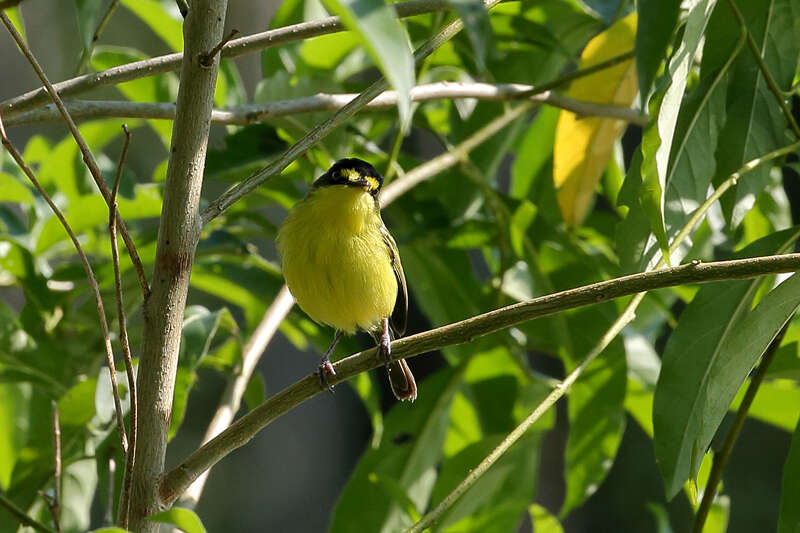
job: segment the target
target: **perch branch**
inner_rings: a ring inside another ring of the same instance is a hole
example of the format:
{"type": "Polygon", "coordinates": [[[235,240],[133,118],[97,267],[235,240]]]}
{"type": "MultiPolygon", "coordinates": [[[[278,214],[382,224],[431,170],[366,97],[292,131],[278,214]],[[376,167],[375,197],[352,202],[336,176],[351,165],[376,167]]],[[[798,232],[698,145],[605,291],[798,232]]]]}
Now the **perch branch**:
{"type": "MultiPolygon", "coordinates": [[[[621,297],[657,289],[692,283],[703,283],[728,279],[745,279],[770,274],[800,270],[800,253],[704,263],[696,262],[651,272],[640,273],[564,291],[508,306],[461,321],[394,341],[391,359],[398,360],[441,349],[447,346],[468,342],[475,338],[536,318],[583,306],[609,301],[621,297]]],[[[243,445],[270,422],[299,404],[322,391],[317,374],[311,374],[276,394],[241,418],[212,440],[194,452],[176,468],[164,475],[158,488],[164,504],[170,504],[204,471],[234,450],[243,445]]],[[[381,366],[382,362],[377,359],[375,349],[369,349],[334,363],[336,374],[329,379],[331,385],[347,380],[359,373],[381,366]]],[[[547,407],[541,406],[536,411],[544,412],[547,407]]],[[[565,390],[564,385],[555,390],[565,390]]],[[[558,398],[551,398],[551,404],[558,398]]]]}
{"type": "MultiPolygon", "coordinates": [[[[609,329],[578,366],[561,382],[551,392],[513,431],[436,506],[409,529],[406,533],[418,533],[433,523],[491,467],[543,414],[563,396],[591,363],[635,317],[635,311],[645,296],[645,292],[638,292],[631,300],[609,329]]],[[[795,150],[800,146],[799,142],[766,154],[747,163],[732,174],[698,207],[675,237],[667,252],[672,255],[693,230],[703,219],[713,204],[747,172],[766,162],[773,160],[795,150]]],[[[663,256],[646,274],[658,272],[666,263],[663,256]]],[[[699,261],[691,263],[699,266],[699,261]]]]}

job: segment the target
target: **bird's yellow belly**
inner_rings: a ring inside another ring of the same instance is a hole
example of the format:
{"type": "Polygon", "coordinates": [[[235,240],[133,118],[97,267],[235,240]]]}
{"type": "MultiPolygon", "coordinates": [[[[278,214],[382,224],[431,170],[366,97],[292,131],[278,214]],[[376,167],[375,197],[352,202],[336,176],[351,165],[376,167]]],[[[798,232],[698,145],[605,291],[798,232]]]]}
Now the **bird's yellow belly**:
{"type": "MultiPolygon", "coordinates": [[[[283,265],[284,275],[290,290],[303,311],[316,321],[350,333],[358,329],[370,331],[376,329],[382,319],[390,316],[394,307],[398,288],[389,253],[380,231],[381,223],[379,216],[373,211],[372,198],[365,194],[365,198],[355,198],[353,204],[304,202],[296,207],[294,212],[281,229],[278,243],[283,265]],[[323,214],[326,209],[333,212],[323,214]]],[[[352,191],[341,191],[343,196],[352,191]]]]}

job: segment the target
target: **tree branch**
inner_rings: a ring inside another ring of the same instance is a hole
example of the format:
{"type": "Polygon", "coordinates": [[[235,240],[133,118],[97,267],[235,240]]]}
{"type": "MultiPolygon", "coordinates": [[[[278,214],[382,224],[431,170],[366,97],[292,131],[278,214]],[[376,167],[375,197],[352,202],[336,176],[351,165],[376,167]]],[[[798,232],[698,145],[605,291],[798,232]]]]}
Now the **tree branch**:
{"type": "MultiPolygon", "coordinates": [[[[744,279],[771,274],[800,270],[800,254],[784,255],[705,263],[696,262],[651,272],[635,274],[564,291],[508,306],[458,322],[393,341],[391,359],[398,360],[441,349],[447,346],[468,342],[475,338],[536,318],[583,306],[595,304],[646,291],[692,283],[704,283],[729,279],[744,279]]],[[[176,468],[163,477],[159,489],[163,503],[170,504],[204,471],[249,440],[266,425],[299,404],[322,391],[315,372],[278,393],[238,420],[225,431],[193,453],[176,468]]],[[[384,365],[377,359],[374,347],[334,363],[336,374],[329,379],[331,386],[349,379],[357,374],[384,365]]]]}
{"type": "Polygon", "coordinates": [[[148,414],[140,419],[137,455],[133,471],[129,529],[139,532],[156,532],[159,524],[148,521],[148,516],[163,508],[156,481],[163,471],[169,424],[172,412],[174,387],[185,306],[194,254],[200,234],[199,204],[210,123],[210,118],[219,62],[217,56],[209,68],[200,62],[222,40],[227,0],[194,0],[184,23],[185,51],[175,119],[173,126],[171,154],[167,171],[152,282],[152,291],[144,306],[143,344],[137,380],[140,411],[148,414]]]}
{"type": "MultiPolygon", "coordinates": [[[[0,11],[0,18],[17,44],[20,50],[28,60],[45,87],[42,90],[49,94],[61,114],[80,149],[84,162],[89,170],[107,205],[111,206],[111,194],[103,178],[100,170],[90,150],[64,105],[58,93],[47,77],[36,59],[23,39],[4,12],[0,11]]],[[[142,264],[133,242],[121,217],[118,217],[118,228],[123,237],[135,270],[137,274],[143,295],[146,299],[149,292],[149,288],[142,264]]]]}
{"type": "MultiPolygon", "coordinates": [[[[179,69],[183,59],[183,53],[175,53],[130,63],[98,72],[75,77],[55,84],[56,90],[63,96],[70,96],[96,88],[112,85],[179,69]]],[[[347,30],[337,17],[327,17],[321,19],[297,24],[262,32],[230,41],[221,51],[222,57],[227,59],[279,45],[347,30]]],[[[40,88],[4,101],[0,103],[0,113],[7,118],[42,105],[48,100],[46,93],[40,88]]],[[[445,11],[453,8],[447,0],[411,0],[392,5],[400,18],[438,11],[445,11]]]]}
{"type": "MultiPolygon", "coordinates": [[[[639,125],[646,125],[647,117],[638,110],[625,107],[578,100],[548,90],[531,94],[538,89],[530,85],[450,82],[440,82],[413,87],[410,93],[411,100],[417,102],[444,99],[459,99],[470,98],[492,101],[528,100],[568,110],[582,116],[595,116],[617,119],[639,125]]],[[[359,95],[356,94],[321,94],[293,99],[272,101],[264,104],[251,104],[212,110],[211,122],[222,124],[245,125],[277,117],[323,111],[335,111],[343,107],[359,95]]],[[[65,101],[66,106],[73,118],[80,119],[111,117],[157,119],[174,119],[175,105],[171,103],[151,103],[120,101],[78,101],[65,101]]],[[[58,120],[60,116],[57,109],[51,104],[17,116],[6,121],[7,126],[12,126],[58,120]]],[[[373,100],[364,106],[363,110],[379,110],[395,108],[398,98],[396,91],[389,90],[381,93],[373,100]]]]}

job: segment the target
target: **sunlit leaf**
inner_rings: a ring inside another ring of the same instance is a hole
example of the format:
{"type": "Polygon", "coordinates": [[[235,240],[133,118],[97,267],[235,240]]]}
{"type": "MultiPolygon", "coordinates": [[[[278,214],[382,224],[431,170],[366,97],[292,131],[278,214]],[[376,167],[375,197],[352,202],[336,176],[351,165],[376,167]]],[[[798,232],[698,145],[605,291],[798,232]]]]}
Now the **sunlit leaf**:
{"type": "Polygon", "coordinates": [[[183,50],[183,36],[182,23],[178,20],[180,16],[174,2],[165,4],[156,0],[121,0],[121,3],[144,22],[150,30],[154,32],[173,52],[178,52],[183,50]],[[165,10],[165,5],[170,5],[175,9],[172,11],[165,10]]]}
{"type": "Polygon", "coordinates": [[[783,470],[783,476],[777,533],[796,533],[800,527],[800,507],[796,504],[800,491],[800,424],[798,424],[794,432],[790,449],[783,470]]]}
{"type": "MultiPolygon", "coordinates": [[[[571,226],[579,226],[589,207],[597,184],[612,152],[615,141],[626,125],[621,121],[601,118],[580,117],[571,112],[562,111],[558,122],[554,147],[553,179],[558,192],[558,200],[564,220],[571,226]]],[[[637,92],[635,67],[633,59],[573,82],[568,94],[573,98],[600,103],[630,106],[637,92]]],[[[637,17],[634,13],[617,22],[613,26],[590,41],[581,57],[581,67],[588,67],[633,49],[637,17]]]]}

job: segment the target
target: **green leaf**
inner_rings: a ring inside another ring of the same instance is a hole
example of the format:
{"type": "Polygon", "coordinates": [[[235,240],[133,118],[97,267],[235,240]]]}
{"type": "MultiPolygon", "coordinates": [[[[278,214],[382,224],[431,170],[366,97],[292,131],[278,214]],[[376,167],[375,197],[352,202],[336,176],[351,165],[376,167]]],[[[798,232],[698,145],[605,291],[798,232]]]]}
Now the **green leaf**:
{"type": "MultiPolygon", "coordinates": [[[[639,0],[637,7],[639,19],[636,37],[636,63],[641,103],[641,107],[645,108],[652,85],[659,67],[664,60],[668,46],[672,39],[678,20],[681,2],[680,0],[639,0]]],[[[681,45],[686,43],[685,38],[681,45]]]]}
{"type": "Polygon", "coordinates": [[[393,11],[381,0],[322,0],[326,7],[340,17],[346,27],[360,36],[362,44],[381,70],[389,83],[398,93],[398,110],[401,124],[404,131],[410,126],[411,120],[410,90],[415,85],[414,62],[406,34],[393,11]]]}
{"type": "MultiPolygon", "coordinates": [[[[752,53],[747,50],[737,56],[729,71],[729,90],[727,96],[725,121],[720,133],[715,156],[717,165],[714,183],[719,183],[748,161],[787,144],[784,133],[787,123],[775,97],[770,91],[752,53]]],[[[781,90],[790,90],[800,49],[800,27],[796,23],[800,13],[800,6],[793,0],[766,0],[759,2],[738,2],[746,22],[748,31],[753,38],[767,68],[781,90]]],[[[746,178],[739,181],[734,195],[723,197],[722,204],[732,228],[736,228],[755,203],[755,199],[769,183],[769,166],[765,165],[750,171],[746,178]]],[[[706,49],[721,51],[730,48],[740,37],[740,29],[728,3],[720,2],[709,25],[706,49]]]]}
{"type": "Polygon", "coordinates": [[[376,475],[380,478],[393,479],[406,491],[408,497],[417,509],[426,509],[436,476],[436,465],[442,454],[442,448],[449,419],[449,406],[455,392],[461,384],[462,372],[449,367],[425,379],[419,386],[424,392],[414,404],[396,403],[386,416],[384,437],[379,447],[368,449],[362,456],[335,507],[330,529],[334,533],[373,531],[391,532],[401,530],[412,525],[404,507],[407,502],[396,502],[386,491],[376,490],[370,478],[376,475]]]}
{"type": "Polygon", "coordinates": [[[186,307],[182,331],[179,360],[174,393],[172,417],[170,423],[169,438],[173,437],[179,429],[184,417],[190,391],[196,380],[196,370],[208,352],[220,326],[224,323],[235,332],[235,324],[228,309],[224,308],[212,312],[200,305],[186,307]]]}
{"type": "MultiPolygon", "coordinates": [[[[171,12],[165,9],[164,4],[155,0],[121,0],[122,4],[145,23],[149,29],[153,32],[174,52],[178,52],[184,50],[183,41],[183,35],[182,22],[177,19],[178,16],[177,9],[171,12]]],[[[174,7],[174,3],[170,4],[174,7]]]]}
{"type": "Polygon", "coordinates": [[[105,527],[97,529],[91,531],[90,533],[129,533],[129,531],[125,529],[117,527],[105,527]]]}
{"type": "MultiPolygon", "coordinates": [[[[655,452],[663,476],[668,497],[675,496],[687,478],[695,477],[702,458],[716,430],[736,393],[752,368],[784,323],[790,319],[800,301],[800,277],[795,275],[774,289],[750,312],[750,305],[761,280],[727,281],[704,285],[684,311],[666,346],[654,399],[653,415],[655,452]]],[[[778,252],[787,248],[797,238],[798,230],[792,229],[766,237],[742,250],[736,257],[749,257],[778,252]]]]}
{"type": "Polygon", "coordinates": [[[34,204],[34,195],[31,189],[24,183],[13,176],[4,172],[0,172],[0,202],[6,202],[34,204]]]}
{"type": "Polygon", "coordinates": [[[24,26],[19,7],[15,6],[15,7],[6,8],[4,11],[12,23],[15,28],[20,34],[25,41],[27,42],[25,26],[24,26]]]}
{"type": "Polygon", "coordinates": [[[206,530],[197,514],[190,509],[177,507],[173,508],[153,514],[147,518],[153,522],[169,524],[187,533],[206,533],[206,530]]]}
{"type": "Polygon", "coordinates": [[[516,155],[512,167],[512,176],[511,197],[519,199],[526,198],[535,186],[535,182],[541,178],[543,171],[552,157],[552,146],[555,139],[555,130],[560,111],[557,107],[543,106],[522,139],[516,151],[516,155]]]}
{"type": "Polygon", "coordinates": [[[563,528],[556,517],[552,515],[543,507],[537,504],[534,504],[529,507],[530,518],[533,525],[533,529],[535,533],[563,533],[563,528]]]}
{"type": "Polygon", "coordinates": [[[263,377],[260,373],[256,372],[252,374],[243,395],[243,399],[247,408],[251,410],[263,403],[266,397],[266,387],[263,377]]]}
{"type": "Polygon", "coordinates": [[[30,423],[28,419],[30,407],[30,398],[32,391],[30,384],[5,383],[0,383],[0,486],[4,491],[8,491],[15,463],[27,440],[30,423]]]}
{"type": "MultiPolygon", "coordinates": [[[[75,385],[63,396],[58,401],[59,415],[61,426],[82,426],[88,423],[96,415],[96,390],[98,381],[96,377],[81,382],[75,385]]],[[[108,416],[103,418],[104,423],[111,420],[114,406],[110,396],[102,398],[102,403],[106,406],[109,411],[108,416]]],[[[105,376],[108,381],[108,373],[106,368],[105,376]]],[[[110,384],[107,388],[110,392],[110,384]]]]}
{"type": "Polygon", "coordinates": [[[75,0],[78,28],[84,51],[88,53],[91,49],[93,42],[92,40],[100,17],[100,11],[105,3],[103,0],[75,0]]]}
{"type": "Polygon", "coordinates": [[[793,435],[791,445],[783,470],[783,478],[781,492],[780,508],[778,520],[778,533],[796,533],[800,528],[800,508],[797,504],[800,493],[800,423],[798,423],[793,435]]]}
{"type": "MultiPolygon", "coordinates": [[[[642,166],[642,187],[640,191],[640,200],[664,256],[670,262],[667,251],[669,245],[666,231],[664,214],[665,204],[665,191],[670,178],[668,174],[668,166],[682,99],[696,51],[701,44],[705,30],[715,3],[710,0],[703,0],[695,4],[690,11],[681,42],[669,61],[662,85],[651,98],[649,105],[650,119],[643,135],[641,149],[643,157],[642,166]]],[[[672,16],[672,5],[677,2],[670,1],[667,15],[661,13],[660,7],[663,2],[640,2],[640,9],[648,13],[650,22],[655,18],[662,22],[672,16]]],[[[648,42],[651,36],[646,28],[640,27],[642,34],[642,41],[648,42]]],[[[642,88],[642,75],[652,75],[639,70],[640,86],[642,88]]],[[[640,45],[640,34],[637,34],[637,53],[640,45]]],[[[637,66],[640,58],[637,54],[637,66]]]]}

